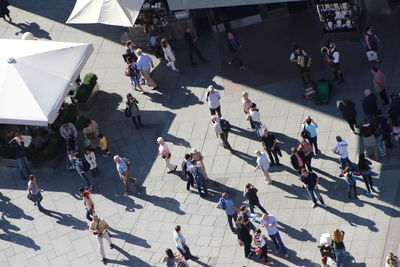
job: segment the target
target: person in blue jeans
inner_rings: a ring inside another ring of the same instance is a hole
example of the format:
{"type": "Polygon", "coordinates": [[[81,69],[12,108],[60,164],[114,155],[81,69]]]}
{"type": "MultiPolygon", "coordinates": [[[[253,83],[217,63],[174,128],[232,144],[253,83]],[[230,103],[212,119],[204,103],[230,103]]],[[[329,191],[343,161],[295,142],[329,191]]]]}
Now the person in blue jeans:
{"type": "Polygon", "coordinates": [[[27,178],[30,172],[29,165],[26,152],[24,141],[19,133],[18,132],[14,138],[10,140],[9,144],[10,144],[14,147],[15,151],[16,158],[18,165],[21,177],[25,180],[27,178]]]}
{"type": "Polygon", "coordinates": [[[192,175],[197,186],[197,189],[201,197],[207,197],[208,195],[208,191],[205,179],[202,174],[199,166],[197,166],[197,161],[195,160],[192,161],[192,166],[189,168],[192,175]],[[203,190],[203,193],[200,191],[203,190]]]}
{"type": "Polygon", "coordinates": [[[305,169],[302,169],[301,172],[300,180],[303,186],[306,190],[310,198],[313,202],[312,208],[315,208],[317,205],[317,200],[315,196],[316,195],[322,206],[322,207],[326,208],[327,206],[324,201],[319,191],[318,186],[320,178],[314,173],[313,172],[309,172],[305,169]]]}
{"type": "Polygon", "coordinates": [[[36,181],[36,176],[34,175],[30,175],[28,179],[29,180],[28,185],[28,191],[33,197],[32,202],[33,200],[34,204],[38,209],[38,210],[42,212],[46,210],[42,207],[41,202],[43,199],[41,192],[43,192],[43,191],[38,185],[36,181]]]}
{"type": "MultiPolygon", "coordinates": [[[[353,163],[348,159],[349,154],[347,149],[348,145],[340,136],[336,136],[336,141],[338,142],[334,148],[332,152],[339,156],[339,160],[341,165],[340,167],[343,172],[348,166],[351,169],[353,167],[353,163]]],[[[338,176],[343,177],[343,175],[341,172],[338,176]]]]}
{"type": "Polygon", "coordinates": [[[223,192],[221,197],[216,206],[216,208],[221,209],[225,211],[227,216],[229,226],[230,226],[232,232],[235,233],[236,233],[236,229],[234,228],[233,223],[237,221],[237,212],[239,212],[239,209],[236,207],[231,199],[229,199],[229,194],[225,192],[223,192]]]}
{"type": "Polygon", "coordinates": [[[321,153],[319,149],[318,150],[317,139],[317,133],[316,128],[317,130],[318,126],[313,120],[310,116],[308,116],[303,123],[303,129],[307,131],[309,134],[310,135],[308,139],[309,139],[309,142],[313,145],[315,152],[316,155],[321,153]]]}
{"type": "Polygon", "coordinates": [[[263,216],[261,220],[260,219],[260,224],[264,227],[265,227],[269,236],[273,242],[275,246],[279,251],[284,253],[285,258],[289,257],[288,256],[287,249],[283,243],[277,227],[278,223],[274,215],[268,214],[263,214],[263,216]]]}
{"type": "Polygon", "coordinates": [[[347,254],[344,243],[343,244],[344,236],[345,232],[338,229],[333,230],[332,239],[332,247],[334,248],[334,252],[336,257],[336,263],[338,267],[343,266],[343,267],[347,267],[347,254]]]}

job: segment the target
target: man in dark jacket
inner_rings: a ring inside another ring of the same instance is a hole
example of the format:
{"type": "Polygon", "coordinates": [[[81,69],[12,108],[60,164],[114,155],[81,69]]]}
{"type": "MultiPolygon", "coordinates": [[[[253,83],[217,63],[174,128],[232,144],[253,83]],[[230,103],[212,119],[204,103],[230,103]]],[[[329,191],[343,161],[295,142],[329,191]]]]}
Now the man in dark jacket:
{"type": "Polygon", "coordinates": [[[367,115],[370,122],[374,122],[375,121],[375,117],[377,113],[378,110],[377,99],[376,95],[372,93],[370,89],[366,89],[364,92],[365,96],[362,102],[362,104],[363,112],[367,115]]]}
{"type": "Polygon", "coordinates": [[[196,46],[197,38],[193,38],[191,34],[191,30],[190,27],[186,27],[185,30],[184,35],[184,39],[188,49],[190,61],[192,65],[196,65],[195,61],[193,59],[193,54],[196,53],[196,54],[203,63],[207,62],[207,61],[202,55],[196,46]]]}
{"type": "Polygon", "coordinates": [[[343,119],[345,119],[348,123],[353,133],[355,133],[355,127],[357,127],[356,116],[357,114],[355,108],[355,103],[348,99],[344,99],[338,102],[338,109],[342,114],[343,119]]]}
{"type": "Polygon", "coordinates": [[[14,147],[15,151],[16,158],[18,165],[21,177],[24,179],[27,179],[29,174],[30,174],[29,163],[28,163],[26,151],[23,139],[20,134],[17,133],[15,137],[14,138],[10,140],[9,144],[10,144],[14,147]]]}
{"type": "Polygon", "coordinates": [[[301,174],[301,169],[305,168],[305,160],[304,153],[301,151],[297,150],[297,148],[296,147],[292,147],[291,150],[292,154],[290,158],[293,168],[297,171],[300,176],[301,174]]]}
{"type": "Polygon", "coordinates": [[[241,45],[235,37],[233,33],[228,31],[227,36],[228,47],[231,52],[232,52],[233,56],[231,60],[227,63],[231,64],[238,60],[240,68],[240,69],[244,69],[244,65],[241,59],[240,55],[241,45]]]}
{"type": "Polygon", "coordinates": [[[245,256],[247,258],[251,257],[251,256],[255,253],[251,251],[251,246],[252,238],[249,232],[249,230],[247,226],[245,225],[244,220],[242,215],[238,216],[237,225],[237,235],[239,240],[243,243],[245,256]]]}
{"type": "Polygon", "coordinates": [[[254,207],[257,206],[264,214],[268,214],[268,213],[261,205],[259,201],[259,199],[257,195],[258,190],[251,184],[249,183],[245,186],[244,191],[244,196],[247,200],[248,198],[250,211],[252,213],[254,213],[254,207]]]}

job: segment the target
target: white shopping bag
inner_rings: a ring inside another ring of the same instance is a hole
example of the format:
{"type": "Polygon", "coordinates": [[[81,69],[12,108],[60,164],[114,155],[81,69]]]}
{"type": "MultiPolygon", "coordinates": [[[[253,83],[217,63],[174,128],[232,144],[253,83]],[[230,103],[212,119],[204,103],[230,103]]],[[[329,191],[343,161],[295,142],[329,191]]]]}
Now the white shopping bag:
{"type": "Polygon", "coordinates": [[[371,50],[369,51],[366,52],[366,54],[369,62],[370,61],[374,61],[378,59],[377,53],[375,51],[371,50]]]}

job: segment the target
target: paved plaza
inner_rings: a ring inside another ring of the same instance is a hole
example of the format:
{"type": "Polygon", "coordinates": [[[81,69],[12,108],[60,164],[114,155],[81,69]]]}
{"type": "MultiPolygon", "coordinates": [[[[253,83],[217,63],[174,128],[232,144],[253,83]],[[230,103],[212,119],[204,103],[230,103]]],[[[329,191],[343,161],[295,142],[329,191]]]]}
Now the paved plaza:
{"type": "MultiPolygon", "coordinates": [[[[337,42],[342,52],[345,84],[334,88],[329,105],[317,105],[301,97],[302,89],[295,71],[292,78],[255,87],[226,78],[227,60],[219,54],[220,38],[210,33],[201,34],[199,47],[210,62],[191,68],[182,43],[176,42],[178,74],[166,68],[165,63],[155,59],[157,66],[153,75],[159,86],[158,90],[144,89],[148,92],[145,96],[131,90],[128,78],[124,76],[123,47],[121,42],[122,28],[102,25],[64,25],[75,1],[31,1],[17,0],[10,9],[14,24],[0,22],[0,38],[21,39],[20,31],[31,31],[40,39],[45,40],[94,43],[94,52],[81,74],[92,72],[98,75],[100,89],[94,105],[85,115],[97,121],[103,134],[108,137],[111,153],[127,157],[132,161],[131,171],[138,180],[134,194],[123,196],[123,187],[111,158],[97,157],[100,174],[94,179],[95,187],[92,195],[98,215],[109,223],[113,241],[118,247],[112,251],[105,246],[109,266],[165,266],[160,262],[167,247],[176,251],[172,233],[175,226],[180,224],[193,254],[200,258],[197,262],[189,261],[190,266],[233,267],[262,266],[257,256],[246,260],[234,234],[230,231],[225,214],[215,206],[222,192],[229,192],[238,207],[244,200],[242,196],[244,185],[250,182],[258,188],[260,200],[269,213],[276,216],[283,241],[289,250],[287,259],[277,254],[270,240],[270,257],[275,266],[318,266],[320,255],[318,248],[320,234],[339,228],[345,231],[345,244],[349,255],[349,266],[383,267],[383,258],[388,251],[399,252],[400,201],[398,172],[400,155],[398,146],[389,151],[388,156],[379,162],[373,161],[374,180],[378,193],[368,198],[362,178],[357,180],[360,201],[347,200],[347,185],[344,179],[338,177],[339,163],[332,151],[338,134],[349,144],[350,159],[355,163],[362,145],[358,136],[353,134],[336,109],[336,100],[346,96],[356,101],[359,121],[362,117],[361,107],[362,91],[371,85],[369,66],[365,61],[358,42],[337,42]],[[321,192],[329,207],[313,209],[291,167],[289,157],[291,146],[296,145],[302,129],[300,125],[309,114],[318,124],[318,142],[323,154],[313,159],[313,166],[321,177],[321,192]],[[281,162],[284,166],[271,168],[272,185],[267,185],[260,171],[254,173],[255,159],[254,151],[261,148],[244,117],[240,102],[241,93],[246,90],[260,109],[261,119],[278,138],[283,155],[281,162]],[[172,156],[171,162],[180,166],[184,154],[195,148],[201,150],[210,179],[208,187],[212,196],[203,200],[196,192],[188,193],[180,173],[166,174],[163,161],[157,155],[158,149],[156,139],[161,135],[171,148],[172,156]],[[222,116],[227,118],[233,126],[229,140],[237,154],[233,155],[221,147],[210,122],[209,110],[205,101],[206,88],[211,84],[221,93],[222,116]],[[138,98],[144,129],[136,130],[130,119],[124,118],[125,96],[129,91],[138,98]]],[[[47,215],[40,213],[26,197],[26,182],[19,177],[17,168],[0,167],[0,266],[102,266],[96,238],[88,230],[84,207],[76,189],[84,185],[75,172],[66,172],[63,160],[57,168],[34,169],[39,185],[44,189],[42,205],[50,211],[47,215]]],[[[385,42],[381,66],[388,79],[390,90],[398,89],[400,82],[400,58],[396,52],[400,42],[396,29],[383,26],[399,23],[398,18],[386,17],[375,20],[382,22],[376,28],[385,42]]],[[[316,78],[331,77],[323,70],[315,74],[316,78]]],[[[246,58],[251,59],[251,51],[243,51],[246,58]]],[[[291,68],[291,64],[282,64],[279,68],[291,68]]],[[[251,40],[245,39],[246,46],[251,47],[251,40]]],[[[282,61],[289,60],[286,54],[282,61]]]]}

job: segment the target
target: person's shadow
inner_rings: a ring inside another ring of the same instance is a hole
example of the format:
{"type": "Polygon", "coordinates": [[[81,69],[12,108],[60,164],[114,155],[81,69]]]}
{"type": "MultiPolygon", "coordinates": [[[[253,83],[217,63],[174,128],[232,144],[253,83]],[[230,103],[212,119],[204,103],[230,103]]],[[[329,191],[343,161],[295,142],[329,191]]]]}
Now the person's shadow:
{"type": "Polygon", "coordinates": [[[148,267],[152,267],[152,265],[151,265],[137,257],[130,254],[123,249],[115,245],[114,244],[115,248],[114,249],[124,256],[127,259],[119,259],[121,260],[115,259],[117,260],[112,259],[108,259],[107,262],[114,264],[126,266],[133,266],[148,267]]]}
{"type": "Polygon", "coordinates": [[[125,232],[120,231],[115,229],[111,227],[110,227],[107,229],[111,232],[112,238],[115,238],[123,240],[128,243],[146,248],[151,248],[151,247],[147,242],[147,241],[143,239],[125,232]]]}
{"type": "Polygon", "coordinates": [[[297,240],[302,241],[307,241],[315,242],[317,241],[307,230],[303,228],[299,230],[288,225],[280,221],[279,221],[278,225],[279,231],[285,232],[288,236],[297,240]]]}
{"type": "Polygon", "coordinates": [[[20,29],[20,31],[18,31],[14,34],[17,35],[22,34],[26,32],[31,32],[35,37],[40,38],[51,40],[53,39],[50,36],[49,32],[46,31],[40,28],[40,27],[41,26],[34,22],[28,23],[30,22],[20,23],[10,22],[8,23],[20,29]]]}
{"type": "Polygon", "coordinates": [[[76,218],[69,214],[64,214],[56,211],[45,209],[41,212],[50,217],[57,219],[57,223],[66,226],[70,226],[74,229],[81,230],[86,230],[88,225],[84,222],[76,218]]]}

